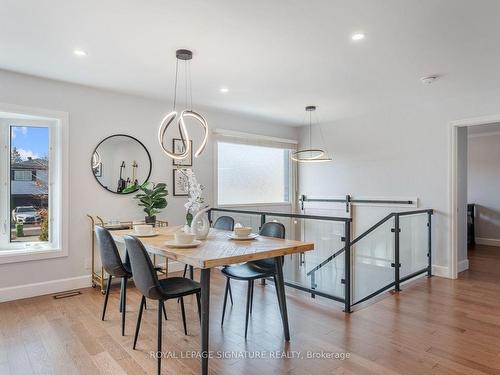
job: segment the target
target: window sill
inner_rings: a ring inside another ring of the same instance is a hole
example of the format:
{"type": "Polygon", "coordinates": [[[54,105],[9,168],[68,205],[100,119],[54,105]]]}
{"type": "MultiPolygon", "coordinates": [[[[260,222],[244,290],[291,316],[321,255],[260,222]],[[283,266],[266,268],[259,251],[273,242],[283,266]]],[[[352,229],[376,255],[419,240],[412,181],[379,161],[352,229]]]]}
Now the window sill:
{"type": "Polygon", "coordinates": [[[67,252],[62,249],[47,246],[36,249],[32,248],[12,249],[0,249],[0,264],[15,263],[20,262],[31,261],[63,257],[68,256],[67,252]]]}

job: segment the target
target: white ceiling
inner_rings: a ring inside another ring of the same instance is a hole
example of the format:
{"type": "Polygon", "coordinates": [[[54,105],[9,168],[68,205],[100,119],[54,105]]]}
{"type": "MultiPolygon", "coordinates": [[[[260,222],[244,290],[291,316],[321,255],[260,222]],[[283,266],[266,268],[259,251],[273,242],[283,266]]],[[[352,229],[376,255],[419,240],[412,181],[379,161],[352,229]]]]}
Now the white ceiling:
{"type": "Polygon", "coordinates": [[[388,102],[402,95],[421,95],[422,90],[441,90],[443,95],[454,91],[475,91],[500,87],[500,22],[500,0],[254,0],[250,1],[214,0],[169,1],[165,0],[0,0],[0,68],[156,98],[171,99],[176,49],[186,47],[194,50],[195,56],[192,65],[194,100],[197,104],[256,115],[293,125],[302,123],[304,105],[316,104],[322,122],[352,115],[383,100],[388,102]],[[428,88],[419,83],[420,77],[436,73],[443,77],[428,88]],[[355,43],[349,38],[352,33],[360,30],[366,32],[366,40],[355,43]],[[72,54],[75,47],[85,50],[89,56],[80,59],[72,54]],[[230,92],[224,95],[218,91],[221,86],[229,86],[230,92]]]}

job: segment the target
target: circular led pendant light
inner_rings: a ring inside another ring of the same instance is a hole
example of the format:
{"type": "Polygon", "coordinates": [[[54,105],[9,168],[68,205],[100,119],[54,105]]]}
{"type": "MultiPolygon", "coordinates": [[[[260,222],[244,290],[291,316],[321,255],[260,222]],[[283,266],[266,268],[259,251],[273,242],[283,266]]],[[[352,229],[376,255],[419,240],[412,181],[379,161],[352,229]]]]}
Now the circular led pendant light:
{"type": "Polygon", "coordinates": [[[164,117],[161,122],[158,131],[158,141],[164,153],[173,159],[181,160],[187,158],[190,153],[191,144],[185,120],[187,118],[194,119],[204,130],[204,135],[201,143],[193,155],[197,157],[202,153],[206,145],[208,137],[208,125],[206,119],[200,114],[192,110],[192,95],[190,61],[193,55],[191,50],[180,49],[176,51],[176,67],[174,93],[174,97],[173,110],[164,117]],[[188,79],[189,81],[189,90],[190,104],[189,109],[185,109],[180,112],[176,110],[177,98],[177,87],[179,67],[179,61],[183,61],[185,65],[186,99],[186,107],[188,100],[188,79]],[[165,147],[164,142],[165,134],[168,128],[176,120],[179,131],[179,133],[183,146],[184,152],[175,154],[175,150],[170,151],[165,147]]]}
{"type": "Polygon", "coordinates": [[[311,163],[316,162],[325,162],[332,161],[332,158],[328,157],[323,149],[317,148],[312,148],[312,112],[316,111],[316,106],[306,106],[305,108],[306,112],[309,112],[309,148],[296,151],[291,154],[291,159],[297,162],[307,162],[311,163]]]}

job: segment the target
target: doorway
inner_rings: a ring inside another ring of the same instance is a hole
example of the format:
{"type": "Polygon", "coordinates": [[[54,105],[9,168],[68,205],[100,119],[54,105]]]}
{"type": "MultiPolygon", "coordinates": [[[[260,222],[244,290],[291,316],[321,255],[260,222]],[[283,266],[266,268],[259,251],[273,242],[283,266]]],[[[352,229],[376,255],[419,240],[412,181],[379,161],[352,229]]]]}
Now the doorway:
{"type": "Polygon", "coordinates": [[[455,279],[460,272],[469,269],[470,261],[474,261],[474,267],[480,265],[481,254],[490,254],[493,246],[500,246],[500,116],[491,117],[453,122],[450,126],[451,151],[450,160],[450,207],[451,219],[450,242],[450,276],[455,279]]]}

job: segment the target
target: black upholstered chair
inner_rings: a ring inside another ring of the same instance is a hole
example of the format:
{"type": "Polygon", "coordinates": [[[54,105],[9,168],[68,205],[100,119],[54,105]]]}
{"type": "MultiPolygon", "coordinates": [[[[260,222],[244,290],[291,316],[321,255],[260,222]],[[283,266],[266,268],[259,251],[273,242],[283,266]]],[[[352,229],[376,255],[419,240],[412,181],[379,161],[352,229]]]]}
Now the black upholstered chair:
{"type": "Polygon", "coordinates": [[[130,236],[125,236],[125,243],[130,257],[130,261],[135,284],[142,295],[134,339],[133,348],[135,350],[141,323],[146,298],[152,299],[158,301],[158,334],[157,338],[158,366],[158,374],[161,374],[161,368],[162,316],[162,310],[165,311],[164,302],[169,299],[180,298],[181,310],[184,328],[184,333],[187,335],[186,321],[184,303],[183,297],[194,294],[196,294],[198,309],[198,313],[201,321],[200,300],[201,287],[199,283],[190,279],[182,277],[172,277],[159,280],[156,272],[149,256],[143,245],[137,238],[130,236]]]}
{"type": "MultiPolygon", "coordinates": [[[[222,269],[222,273],[227,277],[223,306],[221,325],[223,325],[227,301],[227,297],[230,290],[230,279],[242,280],[248,282],[247,293],[245,329],[245,339],[247,335],[249,315],[251,313],[253,305],[253,299],[254,281],[258,279],[262,279],[273,276],[275,285],[277,285],[276,278],[276,263],[275,258],[253,261],[237,265],[226,266],[222,269]]],[[[264,223],[259,233],[263,236],[285,239],[285,228],[283,224],[275,222],[264,223]]],[[[281,312],[281,304],[278,296],[279,307],[281,312]]]]}
{"type": "MultiPolygon", "coordinates": [[[[95,230],[98,246],[100,250],[101,260],[102,266],[109,276],[107,284],[103,309],[102,314],[102,320],[104,320],[111,285],[113,277],[121,278],[120,303],[119,310],[122,315],[122,336],[124,335],[125,331],[126,299],[126,293],[127,283],[130,278],[133,277],[129,259],[128,252],[126,252],[125,261],[123,263],[115,243],[111,235],[107,229],[96,225],[95,230]]],[[[156,267],[154,271],[161,271],[161,267],[156,267]]],[[[166,311],[164,311],[165,319],[167,319],[166,311]]]]}
{"type": "Polygon", "coordinates": [[[102,314],[102,319],[104,321],[111,284],[113,277],[121,278],[120,309],[121,314],[122,312],[122,336],[124,335],[125,329],[126,297],[126,288],[128,279],[132,277],[132,274],[130,266],[127,262],[123,263],[115,243],[111,235],[108,230],[100,226],[96,226],[95,229],[96,236],[101,258],[101,262],[104,269],[109,275],[106,290],[102,314]]]}

